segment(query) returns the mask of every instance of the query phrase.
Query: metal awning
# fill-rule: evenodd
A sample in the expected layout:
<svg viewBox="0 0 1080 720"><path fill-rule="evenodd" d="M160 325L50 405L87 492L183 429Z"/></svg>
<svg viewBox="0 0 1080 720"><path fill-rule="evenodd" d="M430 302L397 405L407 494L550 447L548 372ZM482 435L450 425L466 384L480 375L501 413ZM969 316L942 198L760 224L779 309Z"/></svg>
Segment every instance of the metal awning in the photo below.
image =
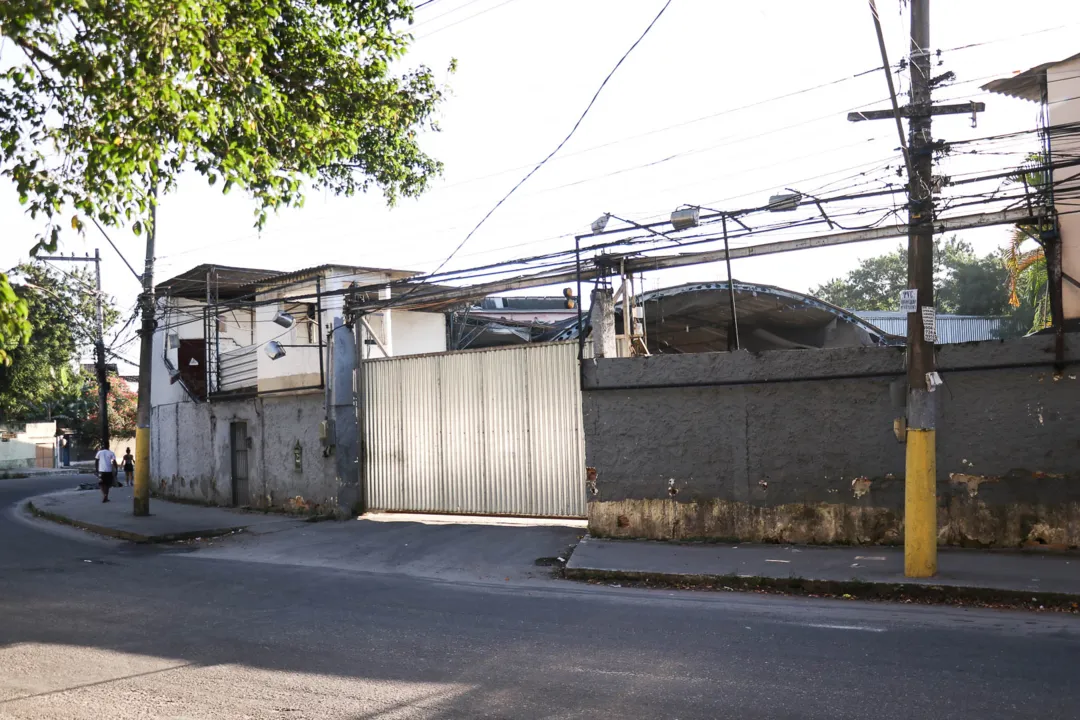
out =
<svg viewBox="0 0 1080 720"><path fill-rule="evenodd" d="M205 301L207 297L207 280L212 274L216 296L220 299L233 299L249 293L247 287L257 281L281 275L280 271L250 268L245 268L208 264L202 264L172 278L161 282L155 286L155 293L160 296L174 297Z"/></svg>
<svg viewBox="0 0 1080 720"><path fill-rule="evenodd" d="M1028 100L1034 102L1041 102L1045 79L1045 75L1048 69L1054 66L1080 57L1080 53L1060 60L1044 63L1009 77L994 80L984 85L979 89L1021 99Z"/></svg>

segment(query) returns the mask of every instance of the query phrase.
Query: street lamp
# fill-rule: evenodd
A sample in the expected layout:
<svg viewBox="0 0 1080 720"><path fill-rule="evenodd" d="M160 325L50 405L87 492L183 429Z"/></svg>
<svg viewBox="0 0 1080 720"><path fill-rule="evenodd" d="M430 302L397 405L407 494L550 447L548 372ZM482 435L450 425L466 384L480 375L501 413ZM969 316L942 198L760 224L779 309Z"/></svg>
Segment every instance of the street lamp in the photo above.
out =
<svg viewBox="0 0 1080 720"><path fill-rule="evenodd" d="M675 210L671 215L671 223L675 231L679 231L699 226L700 220L700 208L696 207L688 207Z"/></svg>
<svg viewBox="0 0 1080 720"><path fill-rule="evenodd" d="M283 346L278 342L273 340L268 342L265 348L265 352L269 356L271 360L277 360L286 355L286 352Z"/></svg>
<svg viewBox="0 0 1080 720"><path fill-rule="evenodd" d="M282 311L278 311L275 315L272 320L276 324L287 329L292 327L295 323L295 318L289 313Z"/></svg>
<svg viewBox="0 0 1080 720"><path fill-rule="evenodd" d="M802 197L800 193L792 191L792 192L770 196L767 210L771 212L780 212L793 211L797 209L801 201Z"/></svg>

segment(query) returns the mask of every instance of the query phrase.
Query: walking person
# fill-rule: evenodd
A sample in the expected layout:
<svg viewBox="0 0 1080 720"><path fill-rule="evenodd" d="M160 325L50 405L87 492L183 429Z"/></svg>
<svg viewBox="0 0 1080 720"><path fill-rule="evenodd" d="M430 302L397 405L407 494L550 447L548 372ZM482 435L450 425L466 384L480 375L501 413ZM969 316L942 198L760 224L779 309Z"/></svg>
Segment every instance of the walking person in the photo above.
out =
<svg viewBox="0 0 1080 720"><path fill-rule="evenodd" d="M109 448L103 448L96 453L95 460L100 482L100 488L103 495L102 503L109 502L109 490L116 481L117 460L115 454Z"/></svg>
<svg viewBox="0 0 1080 720"><path fill-rule="evenodd" d="M125 475L125 479L126 485L133 486L134 459L129 446L125 451L122 461L122 465Z"/></svg>

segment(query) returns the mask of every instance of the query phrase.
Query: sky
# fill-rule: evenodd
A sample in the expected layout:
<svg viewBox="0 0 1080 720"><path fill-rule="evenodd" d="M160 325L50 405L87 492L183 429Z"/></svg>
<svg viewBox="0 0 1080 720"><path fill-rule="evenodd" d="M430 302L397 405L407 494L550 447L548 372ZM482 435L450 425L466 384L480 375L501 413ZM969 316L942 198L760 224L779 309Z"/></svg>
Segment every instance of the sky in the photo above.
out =
<svg viewBox="0 0 1080 720"><path fill-rule="evenodd" d="M891 121L849 123L849 109L888 107L886 79L881 71L852 77L881 65L879 50L866 0L735 2L731 0L675 0L610 81L573 138L484 224L447 267L460 268L573 247L573 238L605 211L636 221L661 219L682 203L725 209L765 204L769 195L790 186L819 185L894 155L899 142ZM302 207L273 215L261 233L254 230L254 205L241 191L225 196L194 174L182 177L177 190L162 200L158 216L157 282L204 263L289 270L327 263L432 271L501 197L564 138L608 72L661 8L664 0L434 0L415 12L414 44L402 67L427 65L451 90L437 117L442 131L421 137L423 148L445 164L445 173L424 196L389 207L378 191L346 199L313 192ZM1061 0L931 0L931 48L943 51L934 72L955 71L958 82L936 93L935 100L981 100L988 107L973 129L968 115L934 119L934 137L958 140L1035 127L1037 106L978 90L986 81L1077 53L1080 4ZM897 248L899 239L735 261L734 277L804 292L852 269L859 260ZM41 225L24 214L13 186L0 182L0 265L4 270L25 258ZM66 236L62 253L102 251L104 285L126 317L134 305L139 283L92 227L82 237ZM907 13L901 0L878 0L891 63L907 55ZM723 265L704 265L646 277L646 287L726 278ZM109 234L137 270L142 266L143 239L118 228ZM1009 230L996 228L963 234L982 253L1005 243ZM781 101L773 98L817 87ZM445 73L453 58L458 71Z"/></svg>

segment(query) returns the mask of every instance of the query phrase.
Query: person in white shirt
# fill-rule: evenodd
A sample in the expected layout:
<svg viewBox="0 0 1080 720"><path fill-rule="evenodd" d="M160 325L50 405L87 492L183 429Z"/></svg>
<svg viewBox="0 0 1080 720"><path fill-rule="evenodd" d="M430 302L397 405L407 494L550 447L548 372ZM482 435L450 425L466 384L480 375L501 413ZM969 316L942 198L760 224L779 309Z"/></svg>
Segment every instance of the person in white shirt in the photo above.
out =
<svg viewBox="0 0 1080 720"><path fill-rule="evenodd" d="M96 466L100 481L100 486L103 496L102 502L109 502L109 489L115 484L117 465L117 460L115 455L108 447L98 451L95 456Z"/></svg>

